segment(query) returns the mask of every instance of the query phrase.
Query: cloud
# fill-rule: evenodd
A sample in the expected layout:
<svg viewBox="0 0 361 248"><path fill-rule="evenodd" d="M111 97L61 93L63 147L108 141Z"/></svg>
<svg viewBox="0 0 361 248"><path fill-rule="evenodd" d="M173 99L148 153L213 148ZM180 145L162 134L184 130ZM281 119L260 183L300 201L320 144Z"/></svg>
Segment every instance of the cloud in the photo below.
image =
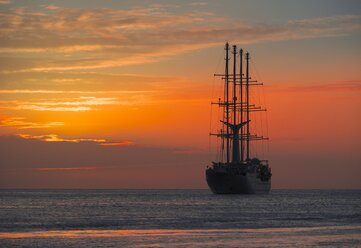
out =
<svg viewBox="0 0 361 248"><path fill-rule="evenodd" d="M0 5L3 4L9 4L12 2L9 0L0 0Z"/></svg>
<svg viewBox="0 0 361 248"><path fill-rule="evenodd" d="M111 141L104 139L84 138L62 138L60 137L56 134L34 135L28 134L18 134L17 136L22 138L24 139L28 139L39 140L47 142L69 142L73 143L86 142L91 142L96 143L101 146L107 146L111 147L112 146L116 147L137 146L141 146L141 145L129 140L119 141L113 142L115 141Z"/></svg>
<svg viewBox="0 0 361 248"><path fill-rule="evenodd" d="M90 167L54 167L48 167L34 168L31 170L38 171L56 171L84 171L95 170L98 168L93 166L92 166Z"/></svg>
<svg viewBox="0 0 361 248"><path fill-rule="evenodd" d="M204 184L204 180L198 180L199 170L207 160L205 154L173 154L173 149L144 146L101 146L99 142L88 141L84 142L49 142L39 139L29 139L12 136L0 136L0 188L9 187L32 187L51 188L55 187L64 188L77 188L82 187L97 188L142 187L146 186L166 188L173 187L196 187Z"/></svg>
<svg viewBox="0 0 361 248"><path fill-rule="evenodd" d="M154 91L142 90L124 90L118 91L114 90L110 91L87 91L67 90L29 90L23 89L25 90L17 89L14 89L10 90L0 90L0 94L137 94L150 93Z"/></svg>
<svg viewBox="0 0 361 248"><path fill-rule="evenodd" d="M204 176L204 169L214 156L201 151L197 152L186 152L194 150L190 148L167 148L144 146L101 146L99 142L49 142L39 139L29 139L13 136L0 136L0 188L207 188ZM360 168L359 163L360 155L352 149L343 154L326 151L314 153L306 152L302 149L285 155L284 149L275 149L270 158L278 176L274 181L274 185L283 185L283 187L327 187L360 188ZM300 172L300 178L291 178L281 175L288 175L296 169ZM289 162L294 157L302 158L290 169ZM331 169L334 173L325 175L325 168ZM315 172L310 179L309 171L311 167ZM320 160L325 161L324 165L320 164Z"/></svg>
<svg viewBox="0 0 361 248"><path fill-rule="evenodd" d="M106 46L108 45L99 45L95 44L93 45L80 45L62 46L58 47L38 48L0 48L0 53L46 53L50 52L55 53L72 53L76 52L93 51L105 49L116 48L120 48L120 46L112 45Z"/></svg>
<svg viewBox="0 0 361 248"><path fill-rule="evenodd" d="M173 150L173 153L176 154L192 154L203 153L204 151L200 149L182 149L178 148L178 149Z"/></svg>
<svg viewBox="0 0 361 248"><path fill-rule="evenodd" d="M116 99L118 98L112 97L103 97L85 96L81 96L81 97L69 99L68 101L61 100L59 99L55 100L41 101L17 101L19 100L11 101L0 101L0 108L4 109L13 110L24 110L45 111L68 112L75 112L95 110L94 106L111 105L115 104L128 105L132 104L126 101L121 102Z"/></svg>
<svg viewBox="0 0 361 248"><path fill-rule="evenodd" d="M332 16L301 20L294 20L281 24L260 24L244 23L207 12L200 12L186 11L182 13L174 13L161 6L155 6L148 8L118 9L76 9L50 6L37 12L26 8L16 8L9 11L0 13L0 42L2 46L0 52L8 57L3 57L2 72L53 71L84 70L122 66L156 62L171 56L186 52L224 44L225 37L233 42L239 42L246 44L267 41L287 40L347 35L360 29L360 16L350 15Z"/></svg>
<svg viewBox="0 0 361 248"><path fill-rule="evenodd" d="M288 25L297 28L311 30L318 32L323 32L324 29L328 29L330 31L342 31L339 29L345 28L345 31L350 30L356 30L360 28L360 22L361 16L357 15L340 15L336 16L330 16L314 18L310 19L294 20L288 21Z"/></svg>
<svg viewBox="0 0 361 248"><path fill-rule="evenodd" d="M14 95L17 94L39 95L41 94L50 96L51 95L61 94L66 97L69 94L83 96L87 96L91 95L96 96L102 95L107 97L117 95L121 100L125 99L130 100L131 97L149 96L176 86L179 87L186 84L189 85L189 81L181 77L169 76L136 75L132 74L124 74L85 72L56 72L35 72L9 73L1 75L0 94ZM8 100L11 96L7 96Z"/></svg>
<svg viewBox="0 0 361 248"><path fill-rule="evenodd" d="M29 105L20 105L22 106L18 106L17 109L29 110L44 111L48 111L67 112L76 112L89 111L93 109L90 107L77 106L71 107L55 107L57 106L51 107L47 106Z"/></svg>
<svg viewBox="0 0 361 248"><path fill-rule="evenodd" d="M57 106L61 105L70 106L80 106L78 105L85 106L90 106L103 105L114 104L118 103L116 100L116 98L102 98L90 96L81 96L83 97L76 98L75 101L67 101L47 102L40 102L36 104L42 106Z"/></svg>
<svg viewBox="0 0 361 248"><path fill-rule="evenodd" d="M57 135L55 134L39 135L23 134L19 134L18 136L24 139L36 139L48 142L71 142L75 143L84 142L94 142L98 143L105 142L107 141L104 139L99 139L83 138L69 139L61 138Z"/></svg>
<svg viewBox="0 0 361 248"><path fill-rule="evenodd" d="M64 124L64 122L52 122L40 123L25 121L25 118L21 117L8 117L1 120L0 121L0 127L14 127L18 129L39 129L55 127L63 126Z"/></svg>
<svg viewBox="0 0 361 248"><path fill-rule="evenodd" d="M85 72L27 72L25 73L17 73L3 74L1 78L2 83L0 87L0 109L5 110L16 110L70 112L82 112L86 111L99 110L108 106L133 107L137 107L159 102L169 98L171 93L172 102L182 95L183 100L186 98L199 97L199 93L205 92L199 85L181 77L136 75L130 74L108 74ZM15 113L11 115L22 115L24 114ZM178 92L176 97L174 91Z"/></svg>
<svg viewBox="0 0 361 248"><path fill-rule="evenodd" d="M121 142L109 142L99 144L102 146L131 146L135 145L135 143L131 141L123 141Z"/></svg>
<svg viewBox="0 0 361 248"><path fill-rule="evenodd" d="M208 2L193 2L189 4L192 6L207 6L208 4Z"/></svg>

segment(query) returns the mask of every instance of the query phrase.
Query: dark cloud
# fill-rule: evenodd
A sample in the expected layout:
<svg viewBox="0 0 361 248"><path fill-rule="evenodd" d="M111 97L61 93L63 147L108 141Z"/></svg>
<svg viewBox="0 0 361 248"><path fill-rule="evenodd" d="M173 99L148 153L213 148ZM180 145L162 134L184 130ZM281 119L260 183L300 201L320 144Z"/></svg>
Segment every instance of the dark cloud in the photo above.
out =
<svg viewBox="0 0 361 248"><path fill-rule="evenodd" d="M103 146L95 142L47 142L36 139L25 139L14 136L1 136L0 141L0 187L66 187L104 187L140 187L144 185L151 187L171 187L177 185L177 187L196 187L204 184L203 180L198 182L193 179L203 176L202 170L205 166L209 156L201 151L178 153L179 149L172 149L141 146ZM53 179L56 184L50 183L49 178ZM94 181L89 182L90 178L94 178ZM170 177L174 183L169 182ZM143 182L139 179L144 177Z"/></svg>
<svg viewBox="0 0 361 248"><path fill-rule="evenodd" d="M39 12L24 8L17 8L4 12L0 12L0 52L5 56L0 60L3 72L16 71L52 71L79 70L101 68L147 63L157 61L163 58L184 52L223 44L225 37L232 42L240 42L244 44L266 41L300 39L346 35L360 29L360 16L349 15L325 17L312 19L290 21L283 24L258 24L244 23L217 16L211 13L193 12L187 12L175 14L162 7L125 9L76 9L56 7L52 6ZM79 52L83 55L80 59Z"/></svg>
<svg viewBox="0 0 361 248"><path fill-rule="evenodd" d="M163 148L140 146L102 146L95 142L47 142L35 139L24 139L13 136L1 136L0 141L0 188L206 188L204 169L214 156L211 156L205 152L197 149L193 150L188 148ZM361 188L359 177L361 167L356 165L360 159L359 155L352 152L339 154L326 149L317 153L308 152L304 142L284 140L280 141L275 140L273 147L274 152L269 157L271 166L274 172L273 187L302 188ZM290 149L284 149L284 142L288 142Z"/></svg>
<svg viewBox="0 0 361 248"><path fill-rule="evenodd" d="M195 156L205 155L198 151L195 153L179 153L176 150L143 146L103 146L96 142L47 142L37 139L24 139L20 137L12 136L2 136L0 139L2 169L26 168L49 167L59 167L87 165L87 166L106 167L139 166L145 167L154 166L164 166L168 165L172 166L172 161L179 163L190 163ZM18 156L15 154L22 154L22 156Z"/></svg>

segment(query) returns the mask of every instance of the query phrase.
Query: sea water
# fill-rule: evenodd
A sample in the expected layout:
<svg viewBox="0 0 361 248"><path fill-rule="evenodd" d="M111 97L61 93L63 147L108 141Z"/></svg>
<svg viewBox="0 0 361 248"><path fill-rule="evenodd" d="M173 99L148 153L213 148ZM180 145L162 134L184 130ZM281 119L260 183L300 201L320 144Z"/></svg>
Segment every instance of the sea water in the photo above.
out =
<svg viewBox="0 0 361 248"><path fill-rule="evenodd" d="M208 190L0 190L0 247L174 247L208 247L212 246L225 247L310 247L314 246L333 247L353 247L361 246L361 190L273 190L267 195L214 195Z"/></svg>

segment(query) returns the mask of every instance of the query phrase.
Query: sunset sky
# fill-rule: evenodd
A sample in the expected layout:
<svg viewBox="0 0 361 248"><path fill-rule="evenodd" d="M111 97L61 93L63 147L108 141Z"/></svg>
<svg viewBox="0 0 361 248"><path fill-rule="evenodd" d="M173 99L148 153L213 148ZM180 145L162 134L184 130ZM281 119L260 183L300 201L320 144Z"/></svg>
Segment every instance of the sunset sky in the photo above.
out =
<svg viewBox="0 0 361 248"><path fill-rule="evenodd" d="M204 169L215 157L216 141L208 135L211 128L211 101L219 98L223 82L212 75L224 71L224 45L227 40L251 53L251 75L266 85L253 93L265 93L261 100L268 110L266 122L262 125L270 138L269 147L262 153L269 162L273 172L273 188L361 188L361 1L304 1L228 1L136 1L96 1L90 0L34 1L0 0L0 188L206 188Z"/></svg>

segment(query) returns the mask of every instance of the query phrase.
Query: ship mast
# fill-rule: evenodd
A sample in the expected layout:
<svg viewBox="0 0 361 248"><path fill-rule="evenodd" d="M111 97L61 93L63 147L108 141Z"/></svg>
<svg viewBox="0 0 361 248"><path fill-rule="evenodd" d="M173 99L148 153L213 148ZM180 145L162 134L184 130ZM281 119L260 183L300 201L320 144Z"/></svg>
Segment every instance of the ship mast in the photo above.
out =
<svg viewBox="0 0 361 248"><path fill-rule="evenodd" d="M243 49L240 49L239 53L240 55L240 122L243 123L243 84ZM241 140L240 158L242 165L244 161L244 141L243 143L244 135L244 127L242 126L240 130L241 132L241 136L240 134Z"/></svg>
<svg viewBox="0 0 361 248"><path fill-rule="evenodd" d="M242 125L237 123L237 85L236 81L237 77L236 70L236 59L237 49L236 45L233 45L233 124L228 123L228 126L231 127L233 136L232 151L232 164L236 164L240 163L240 159L239 140L239 131Z"/></svg>
<svg viewBox="0 0 361 248"><path fill-rule="evenodd" d="M229 123L229 77L228 64L229 60L228 56L229 46L228 41L225 46L226 54L226 59L225 57L226 62L225 69L225 99L226 117L226 123ZM230 157L229 154L230 147L229 132L229 128L230 127L226 126L226 156L227 164L229 164Z"/></svg>
<svg viewBox="0 0 361 248"><path fill-rule="evenodd" d="M250 94L249 87L263 84L251 79L249 72L249 63L250 57L249 52L244 53L246 62L245 69L245 77L243 77L243 50L239 49L240 59L239 74L237 74L236 64L237 46L233 44L233 73L229 75L229 44L228 41L225 45L226 54L225 73L223 74L213 74L216 76L220 76L225 80L224 85L224 100L219 99L219 102L212 102L212 104L216 104L224 109L222 122L223 126L219 133L210 133L222 139L222 159L223 161L224 144L225 142L226 154L226 165L248 164L250 161L250 141L264 140L268 140L268 138L254 134L250 135L250 112L266 111L267 110L249 103ZM230 79L233 79L233 100L229 99ZM232 159L230 164L230 150L232 146ZM237 96L239 93L239 102ZM237 87L239 84L239 92Z"/></svg>
<svg viewBox="0 0 361 248"><path fill-rule="evenodd" d="M236 87L236 53L237 55L236 48L237 50L236 45L233 45L233 79L233 125L235 125L237 124L237 120L236 113L237 115L236 106L237 102Z"/></svg>
<svg viewBox="0 0 361 248"><path fill-rule="evenodd" d="M246 52L246 115L247 129L247 133L246 142L247 152L246 161L249 161L250 159L249 140L250 142L250 129L249 120L250 122L249 115L249 52Z"/></svg>

